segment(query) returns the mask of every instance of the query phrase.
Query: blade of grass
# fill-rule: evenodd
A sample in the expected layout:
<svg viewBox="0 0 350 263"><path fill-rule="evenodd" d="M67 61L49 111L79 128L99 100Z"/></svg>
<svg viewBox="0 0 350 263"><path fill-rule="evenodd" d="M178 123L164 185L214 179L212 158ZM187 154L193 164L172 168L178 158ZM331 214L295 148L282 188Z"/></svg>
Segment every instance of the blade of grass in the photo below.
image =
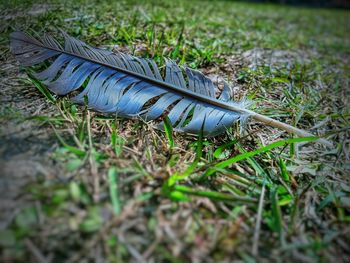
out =
<svg viewBox="0 0 350 263"><path fill-rule="evenodd" d="M216 158L220 158L220 156L226 149L231 147L232 146L237 143L237 140L231 140L231 141L220 146L214 151L213 156Z"/></svg>
<svg viewBox="0 0 350 263"><path fill-rule="evenodd" d="M86 118L86 126L88 139L89 151L89 159L91 174L93 178L94 192L94 201L97 203L99 201L100 193L100 183L98 174L96 161L95 154L96 152L93 145L91 129L91 118L90 111L87 111Z"/></svg>
<svg viewBox="0 0 350 263"><path fill-rule="evenodd" d="M64 147L65 148L70 152L74 154L79 157L84 157L86 156L86 152L77 148L73 146L68 145L58 133L52 124L53 131L54 131L56 136L60 142Z"/></svg>
<svg viewBox="0 0 350 263"><path fill-rule="evenodd" d="M221 193L212 191L196 190L186 186L182 185L175 185L173 189L180 192L191 195L205 197L216 200L221 201L239 201L251 203L255 203L258 201L254 198L237 196L234 196L230 194Z"/></svg>
<svg viewBox="0 0 350 263"><path fill-rule="evenodd" d="M113 213L116 215L119 215L121 211L121 206L118 193L118 183L117 185L118 175L117 170L115 166L111 166L108 171L109 189L111 201L113 209Z"/></svg>
<svg viewBox="0 0 350 263"><path fill-rule="evenodd" d="M278 203L278 197L277 188L272 188L270 193L271 209L272 222L273 222L272 226L274 227L274 231L276 231L279 235L280 241L282 246L284 246L284 238L283 234L282 217L281 211L280 207Z"/></svg>
<svg viewBox="0 0 350 263"><path fill-rule="evenodd" d="M281 158L279 158L279 168L280 166L281 175L284 181L288 182L290 181L289 174L287 170L287 167L283 159Z"/></svg>
<svg viewBox="0 0 350 263"><path fill-rule="evenodd" d="M258 250L260 234L261 222L263 209L265 190L265 181L264 181L259 201L257 218L256 223L253 240L252 252L254 256L257 256L258 254Z"/></svg>
<svg viewBox="0 0 350 263"><path fill-rule="evenodd" d="M203 152L202 153L203 147L203 131L204 121L202 127L202 128L197 141L196 155L194 160L190 166L181 174L176 173L174 174L168 179L167 184L169 187L175 184L177 181L182 180L188 177L194 170L198 164L202 156Z"/></svg>
<svg viewBox="0 0 350 263"><path fill-rule="evenodd" d="M123 150L123 145L124 147L125 142L124 138L119 136L117 133L117 130L116 121L112 123L111 141L112 146L117 157L118 157L122 154Z"/></svg>
<svg viewBox="0 0 350 263"><path fill-rule="evenodd" d="M242 160L244 160L261 153L269 151L277 147L284 146L285 144L289 144L299 142L307 142L314 141L320 139L317 137L304 137L302 138L295 138L283 140L278 141L252 151L240 154L227 160L221 162L210 168L205 172L203 176L209 176L213 174L217 171L217 168L224 168Z"/></svg>
<svg viewBox="0 0 350 263"><path fill-rule="evenodd" d="M173 128L169 118L167 117L165 117L164 120L164 128L166 136L169 142L170 151L171 150L172 150L174 146L173 132Z"/></svg>
<svg viewBox="0 0 350 263"><path fill-rule="evenodd" d="M33 84L50 102L55 103L56 99L46 87L40 82L35 78L33 74L34 72L33 70L27 69L26 72L28 74L29 78L28 77L29 82Z"/></svg>

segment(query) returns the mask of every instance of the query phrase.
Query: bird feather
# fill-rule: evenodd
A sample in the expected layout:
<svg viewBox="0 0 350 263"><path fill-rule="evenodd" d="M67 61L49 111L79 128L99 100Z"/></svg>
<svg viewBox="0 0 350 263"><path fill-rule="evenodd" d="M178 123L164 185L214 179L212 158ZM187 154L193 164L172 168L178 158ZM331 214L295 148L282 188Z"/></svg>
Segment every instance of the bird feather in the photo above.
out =
<svg viewBox="0 0 350 263"><path fill-rule="evenodd" d="M92 47L62 31L64 42L64 47L50 35L44 35L40 41L22 32L13 32L10 37L10 46L12 52L23 66L35 66L49 61L49 66L40 72L36 73L35 77L47 86L49 90L58 95L66 95L70 93L78 93L71 99L75 102L84 103L88 97L88 107L99 112L113 114L128 118L137 116L146 120L160 120L157 127L163 127L162 118L167 116L174 130L198 135L202 131L204 136L214 136L223 132L235 122L240 121L241 127L250 116L266 124L303 136L310 136L311 134L297 128L246 109L249 105L245 100L239 101L233 101L230 86L225 81L223 89L218 97L216 97L215 86L211 80L200 72L186 67L182 68L171 60L165 59L165 76L163 77L156 63L150 59L140 58L127 54Z"/></svg>

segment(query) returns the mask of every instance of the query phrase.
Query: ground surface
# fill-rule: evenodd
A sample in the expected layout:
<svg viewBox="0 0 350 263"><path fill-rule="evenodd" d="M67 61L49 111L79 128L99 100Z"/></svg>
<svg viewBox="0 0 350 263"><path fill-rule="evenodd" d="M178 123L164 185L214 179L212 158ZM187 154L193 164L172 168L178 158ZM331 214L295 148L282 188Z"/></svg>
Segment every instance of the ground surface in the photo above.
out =
<svg viewBox="0 0 350 263"><path fill-rule="evenodd" d="M27 2L1 6L0 130L0 257L2 262L88 262L252 262L256 261L307 262L349 262L350 241L349 124L350 39L348 32L350 11L315 9L304 9L280 6L258 5L229 2L179 1L154 2L112 1L76 1L72 4ZM258 112L327 137L337 146L330 150L316 143L290 144L268 150L264 146L291 136L276 129L251 121L242 135L236 126L220 137L201 140L195 137L173 134L174 147L170 147L172 138L140 121L107 118L73 105L65 98L45 96L38 90L45 88L29 78L10 53L8 47L9 33L17 29L35 31L40 35L45 31L57 32L57 27L95 46L105 47L155 59L162 66L164 56L201 70L215 81L226 78L232 85L236 100L246 98L254 102L252 108ZM168 180L176 175L184 175L171 186ZM244 153L261 149L261 154L248 155ZM244 154L240 162L232 158ZM209 171L215 171L209 177L202 177ZM224 166L223 160L231 160Z"/></svg>

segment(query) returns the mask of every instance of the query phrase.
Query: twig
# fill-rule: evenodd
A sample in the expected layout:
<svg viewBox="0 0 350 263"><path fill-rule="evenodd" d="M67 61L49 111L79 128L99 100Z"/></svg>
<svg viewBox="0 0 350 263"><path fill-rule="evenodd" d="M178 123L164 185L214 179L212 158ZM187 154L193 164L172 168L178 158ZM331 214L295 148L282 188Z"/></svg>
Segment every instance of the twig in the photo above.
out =
<svg viewBox="0 0 350 263"><path fill-rule="evenodd" d="M146 261L144 257L132 246L126 242L124 236L121 234L119 234L118 237L118 241L125 246L133 258L134 257L136 260L136 262L145 263L146 263Z"/></svg>
<svg viewBox="0 0 350 263"><path fill-rule="evenodd" d="M47 263L49 262L37 247L32 243L30 239L26 238L28 239L25 239L25 244L30 252L32 253L35 258L35 260L39 263Z"/></svg>
<svg viewBox="0 0 350 263"><path fill-rule="evenodd" d="M90 118L91 120L90 111L87 111L87 130L88 134L89 150L89 161L91 169L91 173L93 178L93 185L94 191L93 198L95 202L98 202L99 198L99 191L100 193L99 184L100 184L98 175L97 170L96 162L95 162L93 154L93 149L91 131L91 123Z"/></svg>
<svg viewBox="0 0 350 263"><path fill-rule="evenodd" d="M263 208L264 199L265 191L265 180L264 182L262 188L260 197L259 202L257 218L254 234L253 240L252 253L255 256L257 256L258 252L259 238L260 236L261 220Z"/></svg>

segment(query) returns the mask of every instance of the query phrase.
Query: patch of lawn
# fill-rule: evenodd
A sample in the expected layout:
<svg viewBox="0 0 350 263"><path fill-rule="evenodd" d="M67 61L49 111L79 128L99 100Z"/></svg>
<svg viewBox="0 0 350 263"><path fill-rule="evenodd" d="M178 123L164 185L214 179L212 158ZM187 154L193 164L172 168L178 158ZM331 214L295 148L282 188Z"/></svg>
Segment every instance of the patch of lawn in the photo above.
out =
<svg viewBox="0 0 350 263"><path fill-rule="evenodd" d="M250 262L265 261L349 261L349 236L347 230L350 219L349 154L349 125L350 121L349 94L350 37L348 33L349 11L305 8L226 1L78 1L71 2L51 1L20 1L1 4L0 56L1 124L0 160L3 168L8 161L9 142L18 140L18 131L14 127L30 130L23 140L32 151L41 141L31 142L31 127L49 134L53 141L46 151L26 152L10 157L19 166L3 177L4 182L17 175L20 185L15 187L19 193L11 199L15 205L4 210L0 233L1 259L9 261L61 261L101 260L112 262L220 262L238 260ZM336 148L330 149L304 139L290 138L288 134L250 121L241 134L239 125L230 127L225 134L214 138L193 137L174 132L169 122L164 122L164 132L156 130L148 123L137 120L126 120L113 116L103 116L71 103L68 99L54 96L23 69L19 70L8 48L8 35L15 30L25 30L39 36L46 31L56 32L60 28L92 45L150 58L163 68L165 56L180 64L199 69L214 80L224 78L232 84L235 98L251 100L253 110L329 138L336 143ZM34 160L43 166L27 174L25 178L32 177L29 182L21 177L20 158L26 158L24 164Z"/></svg>

